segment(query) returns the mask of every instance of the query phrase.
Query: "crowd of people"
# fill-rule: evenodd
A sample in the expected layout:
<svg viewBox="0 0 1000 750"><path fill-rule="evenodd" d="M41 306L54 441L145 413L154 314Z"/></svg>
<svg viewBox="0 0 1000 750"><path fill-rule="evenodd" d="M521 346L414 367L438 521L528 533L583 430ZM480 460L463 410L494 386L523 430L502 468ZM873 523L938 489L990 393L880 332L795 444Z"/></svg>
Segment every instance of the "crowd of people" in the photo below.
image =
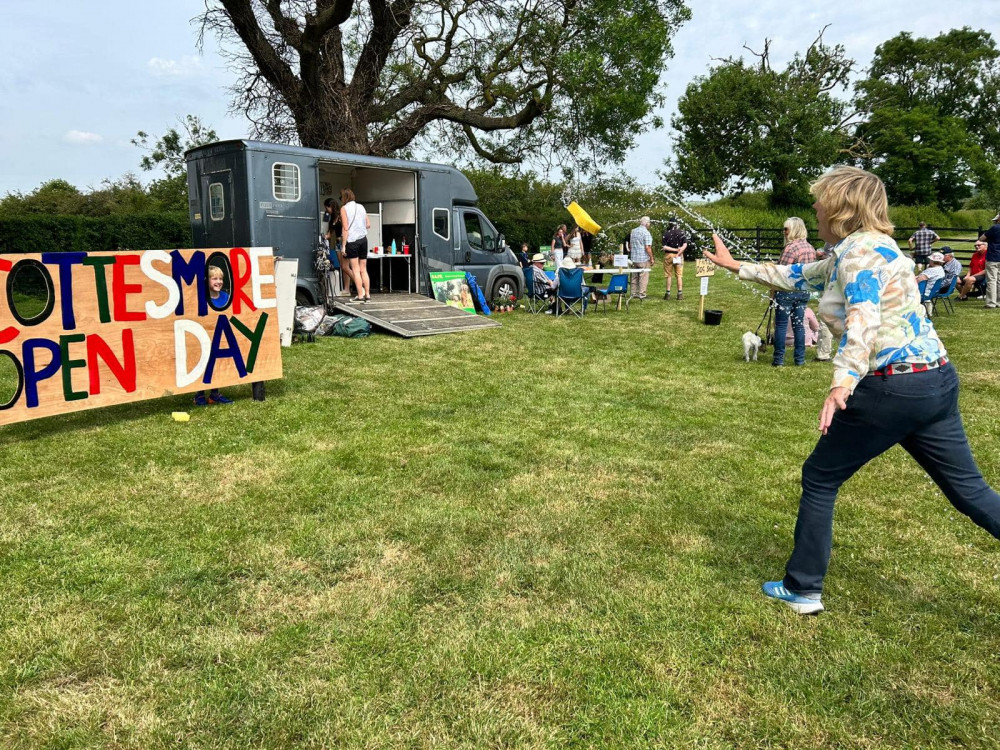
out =
<svg viewBox="0 0 1000 750"><path fill-rule="evenodd" d="M998 212L991 225L975 242L975 249L966 272L951 246L934 247L942 238L923 221L908 240L917 283L926 282L928 290L940 279L939 290L950 290L953 281L957 301L964 301L974 297L984 297L986 309L1000 308L1000 216ZM814 361L830 361L832 357L832 332L809 307L811 296L806 290L778 290L771 293L774 317L772 366L784 366L787 347L792 346L792 360L797 367L806 364L806 347L817 346ZM550 254L532 253L527 243L523 244L519 256L523 267L534 266L535 296L554 297L558 282L544 273L544 266L572 268L591 265L593 236L579 227L560 225L553 235ZM683 300L684 261L694 240L672 219L667 222L660 241L665 289L664 300L671 300L672 288L676 283L676 300ZM777 264L787 266L823 260L830 248L828 244L818 250L810 243L805 223L800 217L788 217L783 226L784 246ZM628 256L630 267L652 270L655 261L651 219L644 215L623 241L621 252ZM650 273L640 273L634 279L631 294L638 299L646 299ZM933 310L933 301L924 301L925 313L929 318Z"/></svg>

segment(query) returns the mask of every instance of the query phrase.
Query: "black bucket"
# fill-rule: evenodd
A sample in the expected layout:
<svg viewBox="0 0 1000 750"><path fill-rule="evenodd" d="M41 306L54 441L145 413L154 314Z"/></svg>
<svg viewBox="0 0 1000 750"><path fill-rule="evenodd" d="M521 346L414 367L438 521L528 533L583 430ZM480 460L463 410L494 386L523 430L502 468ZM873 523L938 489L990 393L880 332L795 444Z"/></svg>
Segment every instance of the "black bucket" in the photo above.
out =
<svg viewBox="0 0 1000 750"><path fill-rule="evenodd" d="M724 311L719 310L704 310L704 323L707 325L720 325Z"/></svg>

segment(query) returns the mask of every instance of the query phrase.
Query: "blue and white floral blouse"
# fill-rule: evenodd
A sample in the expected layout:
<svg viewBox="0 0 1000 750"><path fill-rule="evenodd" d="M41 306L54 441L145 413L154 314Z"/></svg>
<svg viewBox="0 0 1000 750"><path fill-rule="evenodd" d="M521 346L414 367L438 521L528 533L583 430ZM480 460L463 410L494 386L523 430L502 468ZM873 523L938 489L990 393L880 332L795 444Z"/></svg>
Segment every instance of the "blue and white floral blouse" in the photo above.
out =
<svg viewBox="0 0 1000 750"><path fill-rule="evenodd" d="M822 291L819 307L820 318L835 334L842 335L838 351L833 361L834 373L831 387L847 387L851 393L865 374L893 363L933 363L945 356L946 352L921 303L912 260L904 256L893 239L885 234L860 231L845 238L831 249L825 259L811 263L785 266L742 264L739 277L785 291Z"/></svg>

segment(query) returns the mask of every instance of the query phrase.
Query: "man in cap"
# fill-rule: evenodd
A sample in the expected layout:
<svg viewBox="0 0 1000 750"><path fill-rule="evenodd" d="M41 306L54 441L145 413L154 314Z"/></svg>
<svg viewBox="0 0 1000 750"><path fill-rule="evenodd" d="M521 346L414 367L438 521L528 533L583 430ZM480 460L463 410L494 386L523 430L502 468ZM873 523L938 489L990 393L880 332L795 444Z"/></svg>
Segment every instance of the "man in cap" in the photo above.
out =
<svg viewBox="0 0 1000 750"><path fill-rule="evenodd" d="M953 249L949 246L943 246L940 251L943 256L944 281L942 285L942 290L947 289L953 279L960 276L962 271L962 265L960 261L955 258Z"/></svg>
<svg viewBox="0 0 1000 750"><path fill-rule="evenodd" d="M1000 307L1000 212L993 219L993 225L982 234L987 243L986 266L986 308L993 309Z"/></svg>
<svg viewBox="0 0 1000 750"><path fill-rule="evenodd" d="M945 274L943 267L944 257L941 252L933 252L928 256L929 265L915 278L918 283L927 281L925 288L928 293L933 285L939 280L943 281ZM930 317L932 312L932 305L930 301L925 301L924 305L927 312L927 316Z"/></svg>
<svg viewBox="0 0 1000 750"><path fill-rule="evenodd" d="M932 251L932 245L941 238L932 230L927 227L926 222L920 221L918 230L908 239L909 246L913 251L913 257L914 263L922 268L927 264L928 257Z"/></svg>

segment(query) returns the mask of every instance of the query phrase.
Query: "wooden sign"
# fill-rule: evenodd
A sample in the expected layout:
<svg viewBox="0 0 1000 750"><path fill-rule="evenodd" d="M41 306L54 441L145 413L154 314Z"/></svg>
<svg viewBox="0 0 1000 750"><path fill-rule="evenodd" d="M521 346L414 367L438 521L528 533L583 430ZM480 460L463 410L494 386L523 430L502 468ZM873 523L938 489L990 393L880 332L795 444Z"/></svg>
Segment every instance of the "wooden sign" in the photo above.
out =
<svg viewBox="0 0 1000 750"><path fill-rule="evenodd" d="M92 253L68 252L0 256L0 425L87 409L282 377L272 248L234 248L210 250L161 250ZM213 303L207 280L208 266L222 267L228 296L224 304ZM39 291L33 309L18 292L19 279L33 278Z"/></svg>
<svg viewBox="0 0 1000 750"><path fill-rule="evenodd" d="M696 260L696 277L707 277L715 275L715 264L710 260L706 258L700 258Z"/></svg>

